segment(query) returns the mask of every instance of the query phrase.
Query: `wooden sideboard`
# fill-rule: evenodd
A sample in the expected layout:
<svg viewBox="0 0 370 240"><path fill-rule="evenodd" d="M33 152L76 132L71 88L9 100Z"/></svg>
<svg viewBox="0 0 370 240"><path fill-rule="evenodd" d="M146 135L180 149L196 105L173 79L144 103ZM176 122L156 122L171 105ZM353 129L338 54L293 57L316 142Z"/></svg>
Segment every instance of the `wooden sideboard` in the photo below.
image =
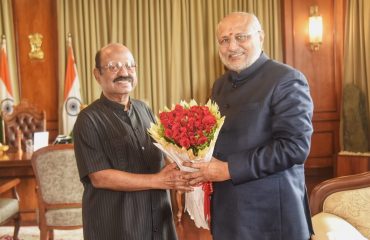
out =
<svg viewBox="0 0 370 240"><path fill-rule="evenodd" d="M35 191L36 183L35 177L32 168L31 161L32 153L3 153L0 157L0 184L10 179L16 178L20 178L21 182L17 189L20 199L21 225L36 225L36 216L35 211L37 207L37 196Z"/></svg>
<svg viewBox="0 0 370 240"><path fill-rule="evenodd" d="M345 151L338 153L337 157L336 176L342 176L355 174L370 171L370 152L364 153L343 152Z"/></svg>

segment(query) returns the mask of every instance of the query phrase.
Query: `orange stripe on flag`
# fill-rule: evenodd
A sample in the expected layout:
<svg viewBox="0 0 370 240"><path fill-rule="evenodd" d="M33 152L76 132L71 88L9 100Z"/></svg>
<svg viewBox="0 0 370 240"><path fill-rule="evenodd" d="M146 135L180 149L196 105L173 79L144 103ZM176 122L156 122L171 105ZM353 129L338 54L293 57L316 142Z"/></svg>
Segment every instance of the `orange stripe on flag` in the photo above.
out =
<svg viewBox="0 0 370 240"><path fill-rule="evenodd" d="M72 87L72 86L77 74L76 74L74 66L75 64L74 58L73 51L71 46L68 47L67 65L65 81L64 94L64 99L67 99L69 93Z"/></svg>
<svg viewBox="0 0 370 240"><path fill-rule="evenodd" d="M12 86L10 80L9 68L8 67L7 56L5 46L5 44L2 44L0 56L0 78L3 81L9 95L12 96L13 96Z"/></svg>

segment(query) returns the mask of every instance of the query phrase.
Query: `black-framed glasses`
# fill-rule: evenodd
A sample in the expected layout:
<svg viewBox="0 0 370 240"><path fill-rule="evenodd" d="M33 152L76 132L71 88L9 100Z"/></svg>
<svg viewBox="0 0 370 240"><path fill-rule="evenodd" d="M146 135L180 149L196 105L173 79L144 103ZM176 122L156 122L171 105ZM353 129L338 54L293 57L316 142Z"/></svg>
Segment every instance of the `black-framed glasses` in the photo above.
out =
<svg viewBox="0 0 370 240"><path fill-rule="evenodd" d="M235 40L237 44L242 44L246 42L250 41L255 33L259 33L261 31L259 30L248 33L242 33L236 34L232 37L234 38L224 37L218 40L218 44L222 47L229 47L231 43L232 39L234 39Z"/></svg>
<svg viewBox="0 0 370 240"><path fill-rule="evenodd" d="M136 66L136 64L132 62L129 62L123 63L119 61L117 62L111 61L106 65L100 68L107 69L112 73L116 73L120 71L124 68L129 72L133 72L135 70Z"/></svg>

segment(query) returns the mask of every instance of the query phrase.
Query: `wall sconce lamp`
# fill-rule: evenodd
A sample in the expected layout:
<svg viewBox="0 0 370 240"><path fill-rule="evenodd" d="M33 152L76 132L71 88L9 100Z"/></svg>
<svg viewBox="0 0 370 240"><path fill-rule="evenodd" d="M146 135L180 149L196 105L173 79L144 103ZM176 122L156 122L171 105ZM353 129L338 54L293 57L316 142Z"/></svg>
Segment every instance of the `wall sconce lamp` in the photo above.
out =
<svg viewBox="0 0 370 240"><path fill-rule="evenodd" d="M319 48L322 42L323 30L323 25L322 16L318 14L318 6L311 6L310 8L309 27L309 40L311 47L312 50L315 51L319 50Z"/></svg>

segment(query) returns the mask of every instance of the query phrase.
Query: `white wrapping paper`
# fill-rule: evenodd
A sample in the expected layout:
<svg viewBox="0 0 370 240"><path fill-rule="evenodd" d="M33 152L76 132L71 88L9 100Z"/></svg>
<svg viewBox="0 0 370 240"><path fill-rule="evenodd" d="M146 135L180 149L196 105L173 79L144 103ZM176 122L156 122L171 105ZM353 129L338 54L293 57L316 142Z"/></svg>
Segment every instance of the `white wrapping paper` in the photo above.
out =
<svg viewBox="0 0 370 240"><path fill-rule="evenodd" d="M184 210L187 211L190 217L198 228L203 228L209 230L209 227L204 215L204 191L202 190L202 186L198 186L200 187L195 187L193 192L185 193L185 205Z"/></svg>
<svg viewBox="0 0 370 240"><path fill-rule="evenodd" d="M204 191L202 190L202 186L198 186L194 187L194 191L185 193L185 204L184 211L187 211L192 220L194 221L196 226L199 228L201 227L205 229L210 229L204 215ZM214 144L209 148L205 158L202 160L190 160L186 151L179 152L177 148L170 146L172 145L167 145L167 148L163 147L160 143L154 143L155 147L156 146L166 154L170 160L176 162L180 170L188 172L194 172L198 170L190 167L183 166L183 161L200 162L207 162L211 160L214 147Z"/></svg>

